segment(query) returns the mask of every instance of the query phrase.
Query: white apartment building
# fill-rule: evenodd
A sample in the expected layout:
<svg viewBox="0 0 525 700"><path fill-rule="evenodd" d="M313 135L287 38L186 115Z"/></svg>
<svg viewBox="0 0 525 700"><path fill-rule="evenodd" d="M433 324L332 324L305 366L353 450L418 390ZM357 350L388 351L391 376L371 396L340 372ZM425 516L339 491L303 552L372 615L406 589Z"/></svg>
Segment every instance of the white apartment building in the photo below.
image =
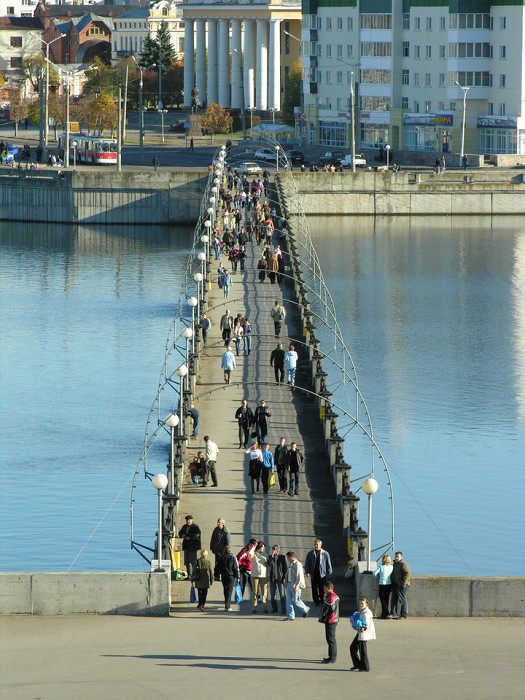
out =
<svg viewBox="0 0 525 700"><path fill-rule="evenodd" d="M303 0L302 58L303 112L301 126L307 143L348 148L350 144L350 103L353 84L356 143L359 150L389 144L391 148L441 153L461 151L464 101L466 110L464 151L472 153L489 154L498 153L525 154L525 8L521 0L506 0L506 4L497 5L487 0L450 0L438 5L435 0Z"/></svg>
<svg viewBox="0 0 525 700"><path fill-rule="evenodd" d="M37 0L0 0L0 17L8 16L17 17L32 17L37 4Z"/></svg>

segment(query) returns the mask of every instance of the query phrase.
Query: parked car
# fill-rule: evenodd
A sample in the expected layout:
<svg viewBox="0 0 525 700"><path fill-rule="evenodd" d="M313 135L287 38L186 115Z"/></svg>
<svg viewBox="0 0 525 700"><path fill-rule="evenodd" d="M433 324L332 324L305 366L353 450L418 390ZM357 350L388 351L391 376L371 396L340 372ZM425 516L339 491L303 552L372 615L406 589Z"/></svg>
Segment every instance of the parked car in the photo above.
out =
<svg viewBox="0 0 525 700"><path fill-rule="evenodd" d="M300 164L304 163L305 159L303 154L301 151L295 150L289 150L284 153L290 162Z"/></svg>
<svg viewBox="0 0 525 700"><path fill-rule="evenodd" d="M347 156L342 150L336 150L332 151L329 151L319 158L319 166L331 165L335 165L336 166L341 165L342 160Z"/></svg>
<svg viewBox="0 0 525 700"><path fill-rule="evenodd" d="M356 168L363 168L367 166L366 160L362 154L356 154L355 159L355 164ZM347 154L344 159L341 160L341 165L345 168L352 168L352 154Z"/></svg>
<svg viewBox="0 0 525 700"><path fill-rule="evenodd" d="M262 169L257 163L253 162L243 162L234 168L238 174L245 174L249 175L254 174L262 174Z"/></svg>
<svg viewBox="0 0 525 700"><path fill-rule="evenodd" d="M269 148L259 148L255 153L255 157L257 160L261 160L269 162L276 162L276 150Z"/></svg>

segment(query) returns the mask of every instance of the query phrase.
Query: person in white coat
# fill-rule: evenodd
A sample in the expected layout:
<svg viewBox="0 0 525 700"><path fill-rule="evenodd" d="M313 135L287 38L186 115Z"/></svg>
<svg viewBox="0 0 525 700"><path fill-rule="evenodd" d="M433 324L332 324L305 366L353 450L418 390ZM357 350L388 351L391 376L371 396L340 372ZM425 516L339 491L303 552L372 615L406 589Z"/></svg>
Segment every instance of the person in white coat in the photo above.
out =
<svg viewBox="0 0 525 700"><path fill-rule="evenodd" d="M266 546L263 541L259 541L256 546L254 551L251 555L252 561L252 567L251 576L253 591L253 614L257 613L258 597L260 593L261 600L263 605L264 613L268 613L267 598L268 578L267 557L264 552Z"/></svg>
<svg viewBox="0 0 525 700"><path fill-rule="evenodd" d="M289 551L287 554L288 567L286 575L286 608L287 616L284 620L293 621L295 618L295 606L302 612L302 617L305 618L309 615L309 609L301 599L301 589L306 588L303 566L297 559L295 552Z"/></svg>
<svg viewBox="0 0 525 700"><path fill-rule="evenodd" d="M285 353L284 360L284 364L287 374L287 384L291 385L295 385L295 377L298 358L298 355L293 344L289 346L289 350Z"/></svg>
<svg viewBox="0 0 525 700"><path fill-rule="evenodd" d="M359 609L351 618L357 617L357 633L350 646L350 652L353 665L350 671L370 672L370 667L367 651L367 640L376 639L375 628L372 613L369 608L369 599L362 597L359 602Z"/></svg>

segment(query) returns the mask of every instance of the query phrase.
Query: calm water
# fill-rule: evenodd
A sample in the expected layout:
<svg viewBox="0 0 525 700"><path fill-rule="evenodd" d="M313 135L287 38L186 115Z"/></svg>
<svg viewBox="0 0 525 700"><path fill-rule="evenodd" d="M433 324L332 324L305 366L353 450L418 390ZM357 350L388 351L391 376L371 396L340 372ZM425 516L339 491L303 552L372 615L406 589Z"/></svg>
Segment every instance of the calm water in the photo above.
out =
<svg viewBox="0 0 525 700"><path fill-rule="evenodd" d="M332 219L309 221L325 276L337 303L339 320L358 369L360 385L372 415L376 438L391 467L395 491L396 543L416 572L525 576L521 547L524 529L525 405L525 225L522 221L444 220L398 220L374 228L370 220ZM191 241L191 230L99 229L0 224L1 381L0 570L67 570L137 570L147 566L129 547L130 480L141 450L146 417L157 387L165 342ZM153 545L156 501L154 493L135 510L137 540ZM387 537L388 507L383 476L379 472L380 491L374 501L374 541L378 546ZM355 476L368 460L368 449L352 436L347 441ZM360 514L366 523L366 506Z"/></svg>

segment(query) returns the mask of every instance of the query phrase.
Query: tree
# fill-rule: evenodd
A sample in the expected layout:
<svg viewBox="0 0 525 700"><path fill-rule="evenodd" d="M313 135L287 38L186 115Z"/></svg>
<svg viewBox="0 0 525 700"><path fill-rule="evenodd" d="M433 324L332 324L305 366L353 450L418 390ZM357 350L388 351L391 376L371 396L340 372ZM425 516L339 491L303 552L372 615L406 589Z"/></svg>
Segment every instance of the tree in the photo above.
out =
<svg viewBox="0 0 525 700"><path fill-rule="evenodd" d="M117 76L117 72L115 68L108 66L98 57L96 57L91 67L91 69L87 74L87 80L83 88L84 94L94 94L97 96L104 94L114 94L117 86L118 88Z"/></svg>
<svg viewBox="0 0 525 700"><path fill-rule="evenodd" d="M86 95L77 101L72 103L70 107L70 121L79 123L81 129L85 128L89 130L90 116L91 110L93 109L93 105L97 98L94 94Z"/></svg>
<svg viewBox="0 0 525 700"><path fill-rule="evenodd" d="M104 93L94 100L89 111L88 122L88 128L94 130L96 129L102 132L107 129L112 130L116 129L117 119L117 106L111 95Z"/></svg>
<svg viewBox="0 0 525 700"><path fill-rule="evenodd" d="M295 125L295 117L294 108L301 106L301 64L299 60L295 65L293 69L289 72L285 82L285 97L283 103L282 116L283 122L293 126Z"/></svg>
<svg viewBox="0 0 525 700"><path fill-rule="evenodd" d="M33 91L39 93L40 76L45 75L46 61L42 54L33 54L24 58L22 62L22 69L24 77L30 82L33 88ZM49 65L49 87L53 89L57 88L60 82L60 76L57 70L51 65Z"/></svg>
<svg viewBox="0 0 525 700"><path fill-rule="evenodd" d="M6 82L5 75L4 73L0 71L0 87L2 87L5 83Z"/></svg>
<svg viewBox="0 0 525 700"><path fill-rule="evenodd" d="M183 100L184 80L183 74L184 72L184 62L174 61L166 72L163 87L163 92L168 98L167 102L174 104L178 107Z"/></svg>
<svg viewBox="0 0 525 700"><path fill-rule="evenodd" d="M231 114L219 104L212 101L202 116L201 124L202 128L206 129L211 135L212 142L215 133L227 133L231 130L232 119Z"/></svg>
<svg viewBox="0 0 525 700"><path fill-rule="evenodd" d="M161 58L162 66L163 70L167 70L176 59L175 51L171 43L171 37L167 22L161 22L155 39L146 38L143 44L143 49L140 60L140 65L145 68L149 68L154 65L158 68L159 58Z"/></svg>

